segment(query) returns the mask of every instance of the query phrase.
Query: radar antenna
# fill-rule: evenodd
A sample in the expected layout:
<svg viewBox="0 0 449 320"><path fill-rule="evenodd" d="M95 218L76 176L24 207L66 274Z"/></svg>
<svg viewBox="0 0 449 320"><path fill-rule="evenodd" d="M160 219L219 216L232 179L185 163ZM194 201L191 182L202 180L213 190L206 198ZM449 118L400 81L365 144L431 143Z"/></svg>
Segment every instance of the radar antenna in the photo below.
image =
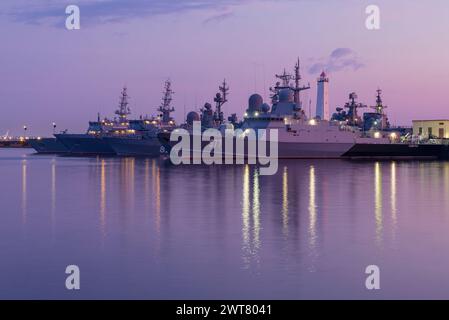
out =
<svg viewBox="0 0 449 320"><path fill-rule="evenodd" d="M119 107L115 112L115 114L119 116L119 120L122 121L126 121L127 117L131 112L129 106L128 97L129 99L127 92L127 88L125 85L122 90L119 102Z"/></svg>
<svg viewBox="0 0 449 320"><path fill-rule="evenodd" d="M371 106L371 108L375 110L376 113L384 115L384 109L389 107L383 105L383 102L381 97L382 91L379 87L376 92L377 92L376 101L376 106Z"/></svg>
<svg viewBox="0 0 449 320"><path fill-rule="evenodd" d="M304 86L300 87L300 81L302 78L300 74L300 62L299 57L296 63L294 70L295 70L295 74L293 78L295 82L295 87L291 89L294 91L294 101L296 105L301 109L300 92L302 91L310 89L310 83L306 86Z"/></svg>
<svg viewBox="0 0 449 320"><path fill-rule="evenodd" d="M170 105L172 101L174 92L171 88L171 83L170 79L169 79L165 81L163 94L162 103L157 110L157 111L161 112L162 123L166 124L173 120L170 116L170 113L176 110L172 107Z"/></svg>
<svg viewBox="0 0 449 320"><path fill-rule="evenodd" d="M223 113L221 109L224 104L228 101L227 96L229 92L229 85L228 87L226 81L224 78L222 85L219 86L219 91L216 95L214 99L214 101L216 104L216 109L214 113L214 121L218 123L223 123L224 119Z"/></svg>
<svg viewBox="0 0 449 320"><path fill-rule="evenodd" d="M357 103L356 100L358 98L357 93L353 92L349 94L349 99L350 101L346 103L344 107L348 109L348 124L351 125L360 125L361 123L361 119L359 115L358 114L358 109L361 108L366 108L367 106L361 103Z"/></svg>

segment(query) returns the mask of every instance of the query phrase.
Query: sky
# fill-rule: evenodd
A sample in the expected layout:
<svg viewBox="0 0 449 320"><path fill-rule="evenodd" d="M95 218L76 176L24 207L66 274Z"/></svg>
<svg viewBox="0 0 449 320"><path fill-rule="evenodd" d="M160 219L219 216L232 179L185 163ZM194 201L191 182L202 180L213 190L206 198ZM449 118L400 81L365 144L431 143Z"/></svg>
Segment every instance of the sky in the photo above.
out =
<svg viewBox="0 0 449 320"><path fill-rule="evenodd" d="M186 112L199 109L206 102L212 102L219 85L225 77L230 87L229 102L223 107L226 114L237 113L241 118L247 106L248 97L256 91L269 101L269 89L275 82L274 74L293 69L296 59L300 58L303 85L310 82L311 89L301 95L308 114L309 100L313 114L316 98L316 79L324 68L330 79L330 100L331 112L345 103L350 92L357 92L360 102L374 106L376 89L381 87L391 124L410 125L413 119L449 118L449 105L447 97L449 86L449 2L445 0L371 0L78 0L1 0L0 5L0 31L2 42L0 49L0 94L1 100L0 133L21 134L23 125L27 125L29 135L49 136L52 132L52 122L56 122L58 130L68 129L70 133L86 131L88 120L95 120L98 112L111 118L117 106L121 87L127 85L133 117L155 114L161 100L164 81L170 78L175 93L173 101L175 119L181 123ZM67 30L65 7L72 4L80 6L80 30ZM372 3L380 8L380 30L367 30L365 8Z"/></svg>

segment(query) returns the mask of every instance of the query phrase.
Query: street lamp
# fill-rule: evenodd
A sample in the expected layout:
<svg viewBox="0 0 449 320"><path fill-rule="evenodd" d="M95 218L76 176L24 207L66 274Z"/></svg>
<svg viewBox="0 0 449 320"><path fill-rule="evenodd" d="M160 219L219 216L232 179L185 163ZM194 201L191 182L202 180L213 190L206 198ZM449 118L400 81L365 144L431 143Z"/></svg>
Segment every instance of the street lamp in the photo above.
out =
<svg viewBox="0 0 449 320"><path fill-rule="evenodd" d="M56 123L54 122L52 123L53 129L53 135L55 133L56 127Z"/></svg>
<svg viewBox="0 0 449 320"><path fill-rule="evenodd" d="M24 139L26 137L26 133L28 128L27 127L26 125L23 126L24 134Z"/></svg>

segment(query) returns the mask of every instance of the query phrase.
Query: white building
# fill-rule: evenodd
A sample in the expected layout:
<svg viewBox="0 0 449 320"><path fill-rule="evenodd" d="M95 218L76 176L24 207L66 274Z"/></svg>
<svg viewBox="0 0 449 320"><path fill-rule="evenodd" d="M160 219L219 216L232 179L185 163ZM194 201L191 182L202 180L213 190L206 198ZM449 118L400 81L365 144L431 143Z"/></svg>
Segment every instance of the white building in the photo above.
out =
<svg viewBox="0 0 449 320"><path fill-rule="evenodd" d="M449 139L449 120L445 119L439 120L412 120L413 126L413 135L424 139L428 138L432 138Z"/></svg>
<svg viewBox="0 0 449 320"><path fill-rule="evenodd" d="M321 119L324 120L328 120L330 119L329 108L329 79L326 75L324 71L323 71L320 76L317 80L317 96L316 113L316 117Z"/></svg>

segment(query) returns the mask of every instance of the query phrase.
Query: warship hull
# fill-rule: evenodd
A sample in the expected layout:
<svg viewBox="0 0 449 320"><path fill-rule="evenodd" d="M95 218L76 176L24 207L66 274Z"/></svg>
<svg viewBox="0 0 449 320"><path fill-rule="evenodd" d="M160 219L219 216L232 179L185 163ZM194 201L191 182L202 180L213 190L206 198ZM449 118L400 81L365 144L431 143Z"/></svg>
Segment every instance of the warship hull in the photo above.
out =
<svg viewBox="0 0 449 320"><path fill-rule="evenodd" d="M320 142L284 142L280 141L278 144L278 158L283 159L445 159L449 158L449 146L432 144L419 144L419 145L395 143L371 143L343 142L339 143L333 142L324 143ZM170 134L160 134L159 138L163 146L169 152L177 142L170 141ZM234 147L232 153L226 154L223 146L223 157L242 157L247 158L249 151L246 143L243 154L239 154L236 150L234 139ZM193 149L193 144L191 141L191 154L194 157L200 157L205 148L210 142L201 142L201 150ZM269 144L266 145L266 154L270 154ZM221 146L225 145L224 138Z"/></svg>
<svg viewBox="0 0 449 320"><path fill-rule="evenodd" d="M360 159L441 159L446 158L448 154L447 150L447 146L435 144L408 144L393 143L389 144L356 144L342 156L345 158Z"/></svg>
<svg viewBox="0 0 449 320"><path fill-rule="evenodd" d="M157 137L139 137L141 138L133 137L108 137L104 139L114 151L117 155L122 156L150 157L158 157L161 153L161 144Z"/></svg>
<svg viewBox="0 0 449 320"><path fill-rule="evenodd" d="M339 143L310 143L278 142L278 158L283 159L335 159L340 158L353 147L354 144L345 142ZM232 153L225 149L225 139L223 139L221 144L223 149L223 157L228 158L234 158L236 157L247 158L250 151L246 142L244 146L243 153L239 152L236 147L237 143L235 138L234 140ZM178 142L170 141L170 135L166 133L164 134L159 134L159 139L161 144L169 154L171 150ZM192 156L196 157L201 155L204 150L211 142L201 142L201 149L195 149L193 145L193 139L191 139L190 147ZM267 145L265 153L269 155L272 154L268 143ZM256 148L256 152L258 152L257 147Z"/></svg>
<svg viewBox="0 0 449 320"><path fill-rule="evenodd" d="M68 152L68 149L59 141L55 138L43 138L41 139L31 139L30 138L29 143L33 149L34 148L37 153L42 154L63 154Z"/></svg>
<svg viewBox="0 0 449 320"><path fill-rule="evenodd" d="M58 134L54 136L56 136L57 140L63 144L67 149L68 154L73 155L115 155L115 152L104 138L100 136L85 134Z"/></svg>

